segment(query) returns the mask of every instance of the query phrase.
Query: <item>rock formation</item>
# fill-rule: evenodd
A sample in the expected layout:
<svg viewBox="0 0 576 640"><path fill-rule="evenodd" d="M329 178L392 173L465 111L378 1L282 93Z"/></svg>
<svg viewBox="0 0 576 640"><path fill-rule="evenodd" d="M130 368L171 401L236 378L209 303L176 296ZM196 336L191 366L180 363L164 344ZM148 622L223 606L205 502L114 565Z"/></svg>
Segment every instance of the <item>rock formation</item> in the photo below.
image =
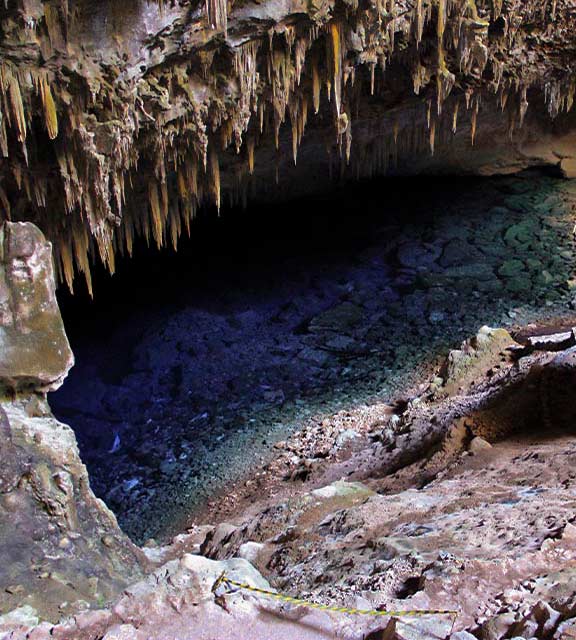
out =
<svg viewBox="0 0 576 640"><path fill-rule="evenodd" d="M344 178L390 172L448 171L506 172L534 164L551 164L572 175L575 168L573 123L574 51L573 7L571 0L345 0L240 2L209 0L205 4L183 0L159 1L7 0L0 14L0 215L12 220L33 220L55 244L57 272L72 287L75 270L83 273L90 287L90 259L96 255L113 271L116 252L132 252L135 233L161 244L176 243L202 203L242 202L250 195L265 197L320 188L327 185L329 172Z"/></svg>
<svg viewBox="0 0 576 640"><path fill-rule="evenodd" d="M5 223L0 230L0 289L1 301L0 332L0 565L0 607L3 612L18 608L20 615L54 621L92 605L105 602L120 589L140 576L146 559L119 529L114 516L91 492L87 472L79 457L75 437L71 429L54 418L46 401L46 391L61 384L73 362L54 292L51 246L31 223Z"/></svg>
<svg viewBox="0 0 576 640"><path fill-rule="evenodd" d="M278 442L274 458L207 512L219 522L192 528L166 546L136 547L120 530L113 514L92 492L72 431L53 417L45 395L60 386L74 362L55 297L55 277L72 287L79 272L91 291L91 260L98 259L113 273L117 254L132 253L136 237L173 247L201 207L275 198L326 188L331 180L383 174L434 172L508 173L543 164L566 176L576 176L575 55L574 0L206 0L206 4L184 0L5 0L0 9L0 558L0 637L12 640L135 640L258 638L371 640L528 638L567 640L576 628L575 421L576 334L572 324L529 328L515 335L486 327L450 355L429 379L392 403L357 407ZM552 243L545 212L560 206L563 214L552 226L565 233L574 194L569 187L519 203L513 192L504 202L520 215L504 232L484 236L516 255L502 260L454 237L452 243L402 242L392 246L400 293L421 281L434 292L411 299L417 315L426 307L431 324L444 321L433 298L456 281L514 294L558 285L558 301L573 296L575 281L560 262L573 259L571 250L553 260L534 251L530 228ZM306 358L355 350L365 311L347 298L317 310L307 323ZM315 610L290 601L290 597L361 610L458 610L455 626L444 616L368 616ZM265 600L259 592L222 589L221 573L260 589L286 592L286 601ZM172 474L179 469L169 450L160 471ZM163 357L174 363L163 335ZM385 340L367 330L362 340ZM473 263L460 261L474 248Z"/></svg>
<svg viewBox="0 0 576 640"><path fill-rule="evenodd" d="M65 333L56 298L52 262L51 246L43 237L40 231L30 223L5 223L0 230L0 342L2 353L0 364L0 378L2 386L2 393L32 391L44 392L59 387L73 364L73 356Z"/></svg>

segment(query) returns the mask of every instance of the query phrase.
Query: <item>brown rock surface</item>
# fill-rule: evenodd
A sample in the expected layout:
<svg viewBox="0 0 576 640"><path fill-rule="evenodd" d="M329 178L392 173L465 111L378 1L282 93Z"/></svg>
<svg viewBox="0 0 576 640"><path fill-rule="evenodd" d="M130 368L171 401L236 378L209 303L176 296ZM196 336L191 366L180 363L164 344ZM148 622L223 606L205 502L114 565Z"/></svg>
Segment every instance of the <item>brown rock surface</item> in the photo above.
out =
<svg viewBox="0 0 576 640"><path fill-rule="evenodd" d="M0 611L6 612L24 605L31 606L42 619L54 621L92 606L106 602L128 584L139 577L146 558L119 529L114 516L91 492L87 472L80 459L74 435L71 429L54 419L45 400L36 394L0 404L0 458L2 462L0 478Z"/></svg>
<svg viewBox="0 0 576 640"><path fill-rule="evenodd" d="M575 382L574 346L559 352L534 350L525 334L520 338L529 346L523 347L508 335L485 327L459 350L466 355L466 366L455 370L442 367L431 383L403 405L381 407L347 416L348 426L358 432L346 455L328 453L322 466L311 470L306 482L275 478L252 494L250 506L240 504L228 523L198 529L177 539L173 547L147 549L149 558L161 566L144 580L128 588L109 609L84 613L54 626L36 627L28 609L19 609L23 637L116 640L123 638L198 640L237 638L361 639L429 640L449 637L454 640L514 638L561 639L569 637L576 612L575 444L573 430L574 400L564 392ZM353 616L278 602L247 591L212 587L223 570L230 579L318 602L361 609L457 609L459 615L454 629L449 616L396 617ZM314 442L299 433L280 448L278 465L283 456L297 457L300 445L311 455ZM209 555L213 560L185 552L189 549ZM538 344L554 344L540 335ZM257 570L238 555L250 558Z"/></svg>

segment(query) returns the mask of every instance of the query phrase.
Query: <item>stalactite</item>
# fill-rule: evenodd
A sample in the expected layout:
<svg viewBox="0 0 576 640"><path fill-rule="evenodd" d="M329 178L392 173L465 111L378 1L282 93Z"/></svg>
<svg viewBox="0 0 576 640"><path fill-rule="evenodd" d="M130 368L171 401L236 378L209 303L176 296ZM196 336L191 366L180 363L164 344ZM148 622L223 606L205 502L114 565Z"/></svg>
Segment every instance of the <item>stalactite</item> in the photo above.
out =
<svg viewBox="0 0 576 640"><path fill-rule="evenodd" d="M20 85L18 79L7 65L0 65L0 85L3 93L7 98L7 107L6 114L11 125L17 131L17 138L19 142L24 143L26 139L27 133L26 119L24 109Z"/></svg>
<svg viewBox="0 0 576 640"><path fill-rule="evenodd" d="M45 124L48 135L51 140L54 140L58 135L58 119L56 107L49 84L46 77L42 76L39 80L38 85L41 98L43 104Z"/></svg>
<svg viewBox="0 0 576 640"><path fill-rule="evenodd" d="M331 39L332 43L333 78L334 94L337 117L339 116L341 111L342 72L342 52L340 27L338 23L332 22L330 26Z"/></svg>
<svg viewBox="0 0 576 640"><path fill-rule="evenodd" d="M529 105L527 98L527 90L524 86L520 92L519 99L519 127L522 127L524 122L525 116L527 112Z"/></svg>
<svg viewBox="0 0 576 640"><path fill-rule="evenodd" d="M59 3L44 3L44 17L46 24L49 39L51 47L55 48L62 51L66 49L67 41L67 22L68 0L61 0Z"/></svg>
<svg viewBox="0 0 576 640"><path fill-rule="evenodd" d="M24 41L40 40L46 66L18 71L7 56L0 64L0 156L11 159L2 166L2 187L12 200L12 212L30 210L44 222L58 199L68 217L47 225L64 244L72 242L72 270L64 248L59 268L64 278L89 271L86 256L97 250L111 270L115 251L132 251L135 235L153 236L159 247L169 241L173 246L201 205L228 197L232 203L245 200L248 190L263 181L252 179L256 146L273 134L281 151L290 135L295 162L306 130L309 104L319 114L324 82L337 136L341 170L372 176L411 155L443 147L452 119L452 131L456 134L462 93L471 109L471 140L475 142L480 95L493 92L509 120L509 133L525 119L528 92L543 90L551 118L573 107L575 85L569 68L538 77L507 64L507 53L527 46L526 36L542 28L549 38L551 19L562 20L561 3L551 0L541 4L496 0L413 0L407 3L384 0L360 6L351 0L330 13L309 14L309 22L292 17L275 23L263 37L251 31L234 30L230 38L208 31L199 23L181 42L185 55L175 57L170 53L141 76L127 81L122 61L90 71L90 79L78 73L72 82L56 70L57 56L67 56L67 1L51 0L38 29L30 27ZM384 103L382 124L375 127L369 149L352 148L352 119L368 92L378 96L368 104ZM410 118L386 112L386 102L409 78L397 79L400 68L410 69L415 94L423 96ZM227 0L206 0L209 25L216 30L226 30L228 15ZM41 165L37 134L42 119L49 139L58 139L50 148L54 166L49 171ZM139 193L148 189L149 213L143 216L126 205L126 189ZM181 23L177 21L158 37L160 49L177 32ZM445 122L441 114L456 85L459 93ZM489 35L485 18L491 12L492 21L504 16ZM246 150L238 161L231 156L230 147L239 153L245 143ZM220 161L229 178L220 186ZM32 164L28 171L24 160L29 151ZM76 235L84 228L86 237Z"/></svg>
<svg viewBox="0 0 576 640"><path fill-rule="evenodd" d="M74 270L72 253L69 239L61 239L59 246L60 261L62 266L63 275L69 289L73 294L74 288L73 286L74 282Z"/></svg>
<svg viewBox="0 0 576 640"><path fill-rule="evenodd" d="M414 8L415 13L416 35L416 42L418 46L422 39L424 27L423 2L423 0L416 0L415 9Z"/></svg>
<svg viewBox="0 0 576 640"><path fill-rule="evenodd" d="M163 229L161 208L157 182L155 180L151 180L148 186L148 190L150 210L150 215L152 223L152 233L158 248L161 248L162 244L162 227Z"/></svg>
<svg viewBox="0 0 576 640"><path fill-rule="evenodd" d="M72 238L74 250L74 256L80 272L84 275L86 284L90 297L93 297L93 290L90 265L88 256L89 246L89 241L86 227L82 226L79 228L75 228L72 234Z"/></svg>
<svg viewBox="0 0 576 640"><path fill-rule="evenodd" d="M437 0L437 35L438 57L439 58L438 67L441 68L445 65L444 42L444 36L446 24L446 0Z"/></svg>
<svg viewBox="0 0 576 640"><path fill-rule="evenodd" d="M215 203L218 210L220 212L221 198L221 193L220 170L218 154L212 146L209 156L210 162L211 186Z"/></svg>
<svg viewBox="0 0 576 640"><path fill-rule="evenodd" d="M492 20L495 21L500 17L502 9L503 0L492 0Z"/></svg>
<svg viewBox="0 0 576 640"><path fill-rule="evenodd" d="M473 107L471 117L471 143L474 147L476 137L477 125L477 118L479 110L479 99L477 98Z"/></svg>
<svg viewBox="0 0 576 640"><path fill-rule="evenodd" d="M2 101L0 98L0 154L5 158L7 158L9 154L8 147L8 142L6 126L6 117L3 113ZM0 73L0 89L2 88L1 71Z"/></svg>
<svg viewBox="0 0 576 640"><path fill-rule="evenodd" d="M318 62L316 57L313 57L312 62L312 73L313 95L313 102L314 110L315 114L318 114L320 106L320 99L321 83L320 76L318 68Z"/></svg>
<svg viewBox="0 0 576 640"><path fill-rule="evenodd" d="M254 169L254 158L255 144L255 140L253 136L248 136L246 142L249 173L251 175L253 175Z"/></svg>
<svg viewBox="0 0 576 640"><path fill-rule="evenodd" d="M185 202L190 198L190 194L188 190L188 186L183 167L179 167L177 174L177 183L179 196L182 201Z"/></svg>
<svg viewBox="0 0 576 640"><path fill-rule="evenodd" d="M455 135L457 131L458 118L459 112L459 100L456 100L454 106L452 121L452 131Z"/></svg>
<svg viewBox="0 0 576 640"><path fill-rule="evenodd" d="M206 0L206 10L208 17L208 21L211 27L211 28L226 31L227 27L228 10L227 7L227 0Z"/></svg>
<svg viewBox="0 0 576 640"><path fill-rule="evenodd" d="M11 220L11 207L10 202L6 193L2 186L0 184L0 212L3 218L7 220Z"/></svg>

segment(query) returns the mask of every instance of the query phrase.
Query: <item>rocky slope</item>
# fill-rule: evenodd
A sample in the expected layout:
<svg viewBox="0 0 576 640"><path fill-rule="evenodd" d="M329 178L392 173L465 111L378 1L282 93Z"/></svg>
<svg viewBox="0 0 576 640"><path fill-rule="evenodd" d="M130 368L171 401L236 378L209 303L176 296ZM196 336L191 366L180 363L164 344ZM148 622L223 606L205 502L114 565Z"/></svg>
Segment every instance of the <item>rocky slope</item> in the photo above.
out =
<svg viewBox="0 0 576 640"><path fill-rule="evenodd" d="M298 476L279 473L294 464L292 458L306 442L310 453L323 447L322 440L295 436L279 452L272 477L252 490L227 523L195 528L166 547L145 549L149 561L159 567L145 579L125 589L109 608L79 613L55 625L25 618L26 610L0 618L11 639L164 639L261 638L431 640L439 638L458 640L518 638L570 640L576 626L575 450L573 432L576 409L567 389L575 383L576 335L569 326L529 327L514 340L506 331L482 328L476 337L450 353L444 367L405 404L373 406L333 417L334 426L344 422L359 435L348 450L322 456L322 465L309 468L304 485ZM325 612L277 601L243 590L215 585L223 570L229 579L321 603L365 610L455 609L459 612L455 625L448 615L375 617Z"/></svg>
<svg viewBox="0 0 576 640"><path fill-rule="evenodd" d="M283 0L245 1L207 0L206 5L186 0L159 1L7 0L0 13L0 215L7 219L35 221L56 245L58 272L72 287L75 270L83 273L90 288L90 256L97 256L113 271L117 251L131 253L135 233L162 245L176 242L201 204L245 200L251 194L266 197L323 188L332 174L348 177L393 171L470 170L482 172L514 171L533 164L549 164L574 172L574 8L572 0L322 0L310 3Z"/></svg>

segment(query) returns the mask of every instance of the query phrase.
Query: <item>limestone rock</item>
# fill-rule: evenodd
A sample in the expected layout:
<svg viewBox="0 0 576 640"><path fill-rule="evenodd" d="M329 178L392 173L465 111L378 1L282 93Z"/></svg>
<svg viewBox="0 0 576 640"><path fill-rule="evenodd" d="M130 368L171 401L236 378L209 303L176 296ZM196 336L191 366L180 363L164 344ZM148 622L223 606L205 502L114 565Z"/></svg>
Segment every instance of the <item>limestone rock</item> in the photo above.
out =
<svg viewBox="0 0 576 640"><path fill-rule="evenodd" d="M531 166L548 165L573 176L576 163L574 99L574 32L571 0L507 2L397 0L384 8L378 2L365 6L337 0L237 2L214 0L191 7L189 1L107 3L76 0L73 12L63 0L4 3L2 11L0 153L0 214L3 218L35 221L56 244L59 276L72 287L76 271L82 273L91 287L88 255L99 254L110 270L114 270L114 253L121 245L130 250L136 233L152 237L159 246L177 241L200 205L219 206L226 196L239 203L253 191L262 201L317 192L331 187L330 173L348 181L357 176L433 173L509 174ZM429 257L415 254L409 246L401 259L408 265Z"/></svg>
<svg viewBox="0 0 576 640"><path fill-rule="evenodd" d="M10 391L45 391L55 389L60 386L74 362L56 299L51 250L51 246L37 228L31 223L15 223L5 222L0 229L0 393Z"/></svg>
<svg viewBox="0 0 576 640"><path fill-rule="evenodd" d="M79 612L86 602L93 605L107 601L140 575L146 563L144 556L119 529L115 517L91 491L87 471L80 459L74 434L71 429L54 418L46 402L35 400L34 415L30 415L28 398L0 403L0 501L0 561L4 569L0 574L0 612L8 612L24 604L34 607L41 619L55 621L63 614ZM6 588L17 584L23 588L15 590ZM61 603L69 603L62 611Z"/></svg>

